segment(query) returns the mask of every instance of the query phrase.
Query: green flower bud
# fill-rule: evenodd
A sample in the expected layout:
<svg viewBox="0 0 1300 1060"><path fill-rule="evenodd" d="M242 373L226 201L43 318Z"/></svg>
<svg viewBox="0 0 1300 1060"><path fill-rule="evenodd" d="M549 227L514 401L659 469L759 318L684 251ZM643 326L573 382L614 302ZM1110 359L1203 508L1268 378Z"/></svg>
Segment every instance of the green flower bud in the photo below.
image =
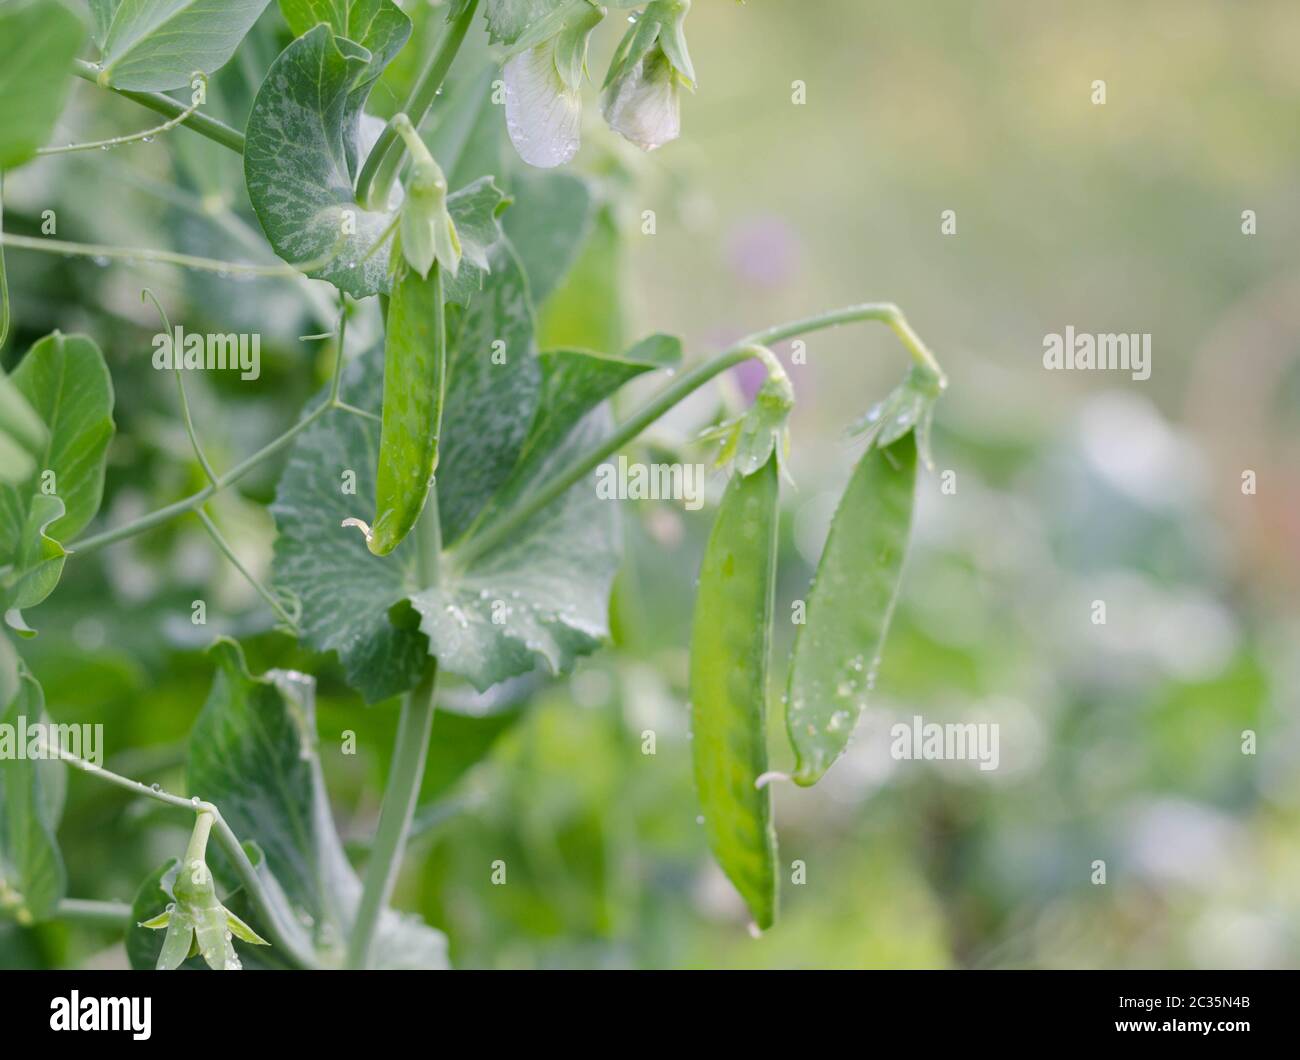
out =
<svg viewBox="0 0 1300 1060"><path fill-rule="evenodd" d="M253 929L221 904L217 897L210 870L206 863L206 846L214 818L213 812L201 810L172 886L173 903L158 915L137 925L144 928L166 931L156 967L161 970L173 970L190 957L200 954L213 970L239 970L242 966L232 944L234 936L253 945L269 945Z"/></svg>
<svg viewBox="0 0 1300 1060"><path fill-rule="evenodd" d="M412 157L411 173L406 183L405 198L400 209L399 227L391 260L398 266L403 260L422 277L426 277L435 261L453 278L457 274L462 254L461 247L454 223L447 209L448 186L443 172L405 114L394 117L394 127L403 138Z"/></svg>

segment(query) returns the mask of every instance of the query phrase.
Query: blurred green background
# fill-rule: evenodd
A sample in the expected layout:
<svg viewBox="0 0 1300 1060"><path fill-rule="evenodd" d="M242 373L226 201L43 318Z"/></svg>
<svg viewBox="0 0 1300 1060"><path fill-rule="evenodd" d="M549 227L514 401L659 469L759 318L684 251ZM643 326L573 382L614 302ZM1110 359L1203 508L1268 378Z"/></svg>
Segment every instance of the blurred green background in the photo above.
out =
<svg viewBox="0 0 1300 1060"><path fill-rule="evenodd" d="M1297 966L1300 953L1300 272L1296 177L1300 170L1300 9L1292 2L910 3L697 0L687 25L700 88L684 105L682 140L643 157L602 129L592 90L577 167L613 185L625 240L629 338L657 329L681 334L696 358L758 327L853 302L897 301L951 376L936 422L934 471L920 479L915 538L873 705L846 755L815 790L776 786L784 904L777 928L752 940L739 900L708 856L692 787L685 680L692 588L711 514L648 502L625 506L629 557L612 604L617 643L562 681L524 682L481 700L452 687L437 722L420 823L395 899L446 932L458 967L1104 967ZM363 709L331 662L297 653L193 521L181 521L70 568L57 594L28 617L42 634L23 648L58 720L104 722L111 769L179 787L183 742L212 674L201 650L219 630L243 637L254 668L293 665L319 673L322 750L341 831L364 857L397 717L395 703ZM10 252L18 335L4 362L52 327L90 331L107 350L120 405L104 512L117 523L199 487L167 380L148 369L143 284L232 330L244 313L264 334L263 386L200 388L192 398L211 458L224 465L282 427L317 384L330 353L295 337L315 329L312 298L289 284L251 284ZM7 227L31 233L53 197L63 238L173 245L251 261L261 236L246 225L236 159L196 137L173 132L165 144L29 166L7 186ZM885 328L866 326L808 336L806 363L789 366L799 399L782 535L778 617L804 594L836 499L858 452L842 430L902 377L905 356ZM183 817L74 775L60 836L74 896L128 901L142 877L184 843ZM892 760L889 725L913 717L1000 724L1001 768ZM1043 370L1042 337L1065 329L1152 334L1153 375ZM0 926L0 966L121 965L121 948L108 932ZM274 467L216 505L222 527L259 571L269 565ZM708 456L689 439L751 382L739 375L680 409L639 451ZM78 135L139 127L141 112L79 84L60 130ZM222 77L234 109L276 51L271 17ZM390 112L417 60L412 47L384 78L374 108ZM771 737L775 769L789 765L775 686ZM619 27L606 27L592 49L598 81ZM202 594L218 618L196 631L188 603ZM778 686L792 626L777 622ZM344 729L358 733L358 756L336 753ZM433 20L424 4L408 4L426 40ZM956 211L957 234L940 234L941 211ZM505 887L489 882L496 859L509 865ZM1257 754L1242 754L1242 730L1257 732ZM1093 600L1107 602L1107 624L1091 622ZM1094 80L1106 81L1106 105L1090 102ZM1241 233L1246 209L1258 215L1258 234ZM955 471L956 493L940 493L942 472Z"/></svg>

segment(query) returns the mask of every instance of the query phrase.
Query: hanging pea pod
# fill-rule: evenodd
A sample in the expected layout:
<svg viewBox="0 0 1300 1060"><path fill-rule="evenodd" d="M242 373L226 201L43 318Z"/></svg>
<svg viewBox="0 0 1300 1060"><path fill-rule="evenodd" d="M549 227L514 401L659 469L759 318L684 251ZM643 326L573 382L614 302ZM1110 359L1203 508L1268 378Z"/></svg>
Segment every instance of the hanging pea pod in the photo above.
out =
<svg viewBox="0 0 1300 1060"><path fill-rule="evenodd" d="M871 691L897 593L910 530L917 460L916 433L910 429L884 446L877 434L855 469L836 511L806 604L805 622L797 631L786 699L787 729L797 758L796 783L806 786L814 784L844 750Z"/></svg>
<svg viewBox="0 0 1300 1060"><path fill-rule="evenodd" d="M709 845L722 868L745 900L760 930L774 923L777 902L776 843L769 788L755 785L767 769L766 734L766 697L775 572L778 481L777 459L774 453L750 476L735 471L727 487L703 559L695 608L691 649L690 686L694 772Z"/></svg>
<svg viewBox="0 0 1300 1060"><path fill-rule="evenodd" d="M368 548L375 555L388 555L412 529L425 505L438 460L438 445L446 383L446 334L441 265L434 263L426 280L415 269L403 267L393 289L387 315L380 450L376 492L376 516L368 538Z"/></svg>

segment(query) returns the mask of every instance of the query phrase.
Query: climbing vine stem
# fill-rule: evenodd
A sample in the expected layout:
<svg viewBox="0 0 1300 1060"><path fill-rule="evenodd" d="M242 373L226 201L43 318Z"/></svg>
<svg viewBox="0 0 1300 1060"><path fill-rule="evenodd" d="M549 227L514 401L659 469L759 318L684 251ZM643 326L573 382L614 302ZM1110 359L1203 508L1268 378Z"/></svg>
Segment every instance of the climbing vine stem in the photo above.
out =
<svg viewBox="0 0 1300 1060"><path fill-rule="evenodd" d="M869 303L844 308L769 328L751 335L678 378L604 440L573 461L520 506L477 533L468 534L462 544L452 547L452 562L461 567L499 545L612 454L618 451L690 394L726 370L748 359L762 359L770 373L781 368L766 347L798 335L841 325L865 321L880 321L892 329L919 368L932 376L941 388L947 382L934 356L917 336L896 306L889 303Z"/></svg>

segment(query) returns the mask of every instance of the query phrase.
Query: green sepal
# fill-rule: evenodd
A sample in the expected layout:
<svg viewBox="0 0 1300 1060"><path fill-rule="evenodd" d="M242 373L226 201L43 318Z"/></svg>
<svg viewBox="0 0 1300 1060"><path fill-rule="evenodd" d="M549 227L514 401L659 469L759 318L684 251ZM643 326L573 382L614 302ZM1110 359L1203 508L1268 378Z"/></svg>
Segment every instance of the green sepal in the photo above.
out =
<svg viewBox="0 0 1300 1060"><path fill-rule="evenodd" d="M742 415L708 430L701 436L704 441L719 441L721 445L716 460L718 467L731 462L737 472L746 477L761 469L775 451L780 471L785 475L785 464L789 448L788 418L794 406L794 391L788 376L778 367L771 371L758 392L750 408Z"/></svg>
<svg viewBox="0 0 1300 1060"><path fill-rule="evenodd" d="M934 467L929 443L935 405L944 387L944 380L919 365L914 365L901 383L883 399L875 404L857 421L847 429L850 436L866 436L869 447L885 448L893 444L909 431L915 431L918 453L926 468Z"/></svg>
<svg viewBox="0 0 1300 1060"><path fill-rule="evenodd" d="M685 38L684 23L690 8L690 0L653 0L638 17L635 24L627 31L616 50L612 59L602 88L607 89L616 81L626 76L657 46L664 54L680 82L693 91L697 82Z"/></svg>

